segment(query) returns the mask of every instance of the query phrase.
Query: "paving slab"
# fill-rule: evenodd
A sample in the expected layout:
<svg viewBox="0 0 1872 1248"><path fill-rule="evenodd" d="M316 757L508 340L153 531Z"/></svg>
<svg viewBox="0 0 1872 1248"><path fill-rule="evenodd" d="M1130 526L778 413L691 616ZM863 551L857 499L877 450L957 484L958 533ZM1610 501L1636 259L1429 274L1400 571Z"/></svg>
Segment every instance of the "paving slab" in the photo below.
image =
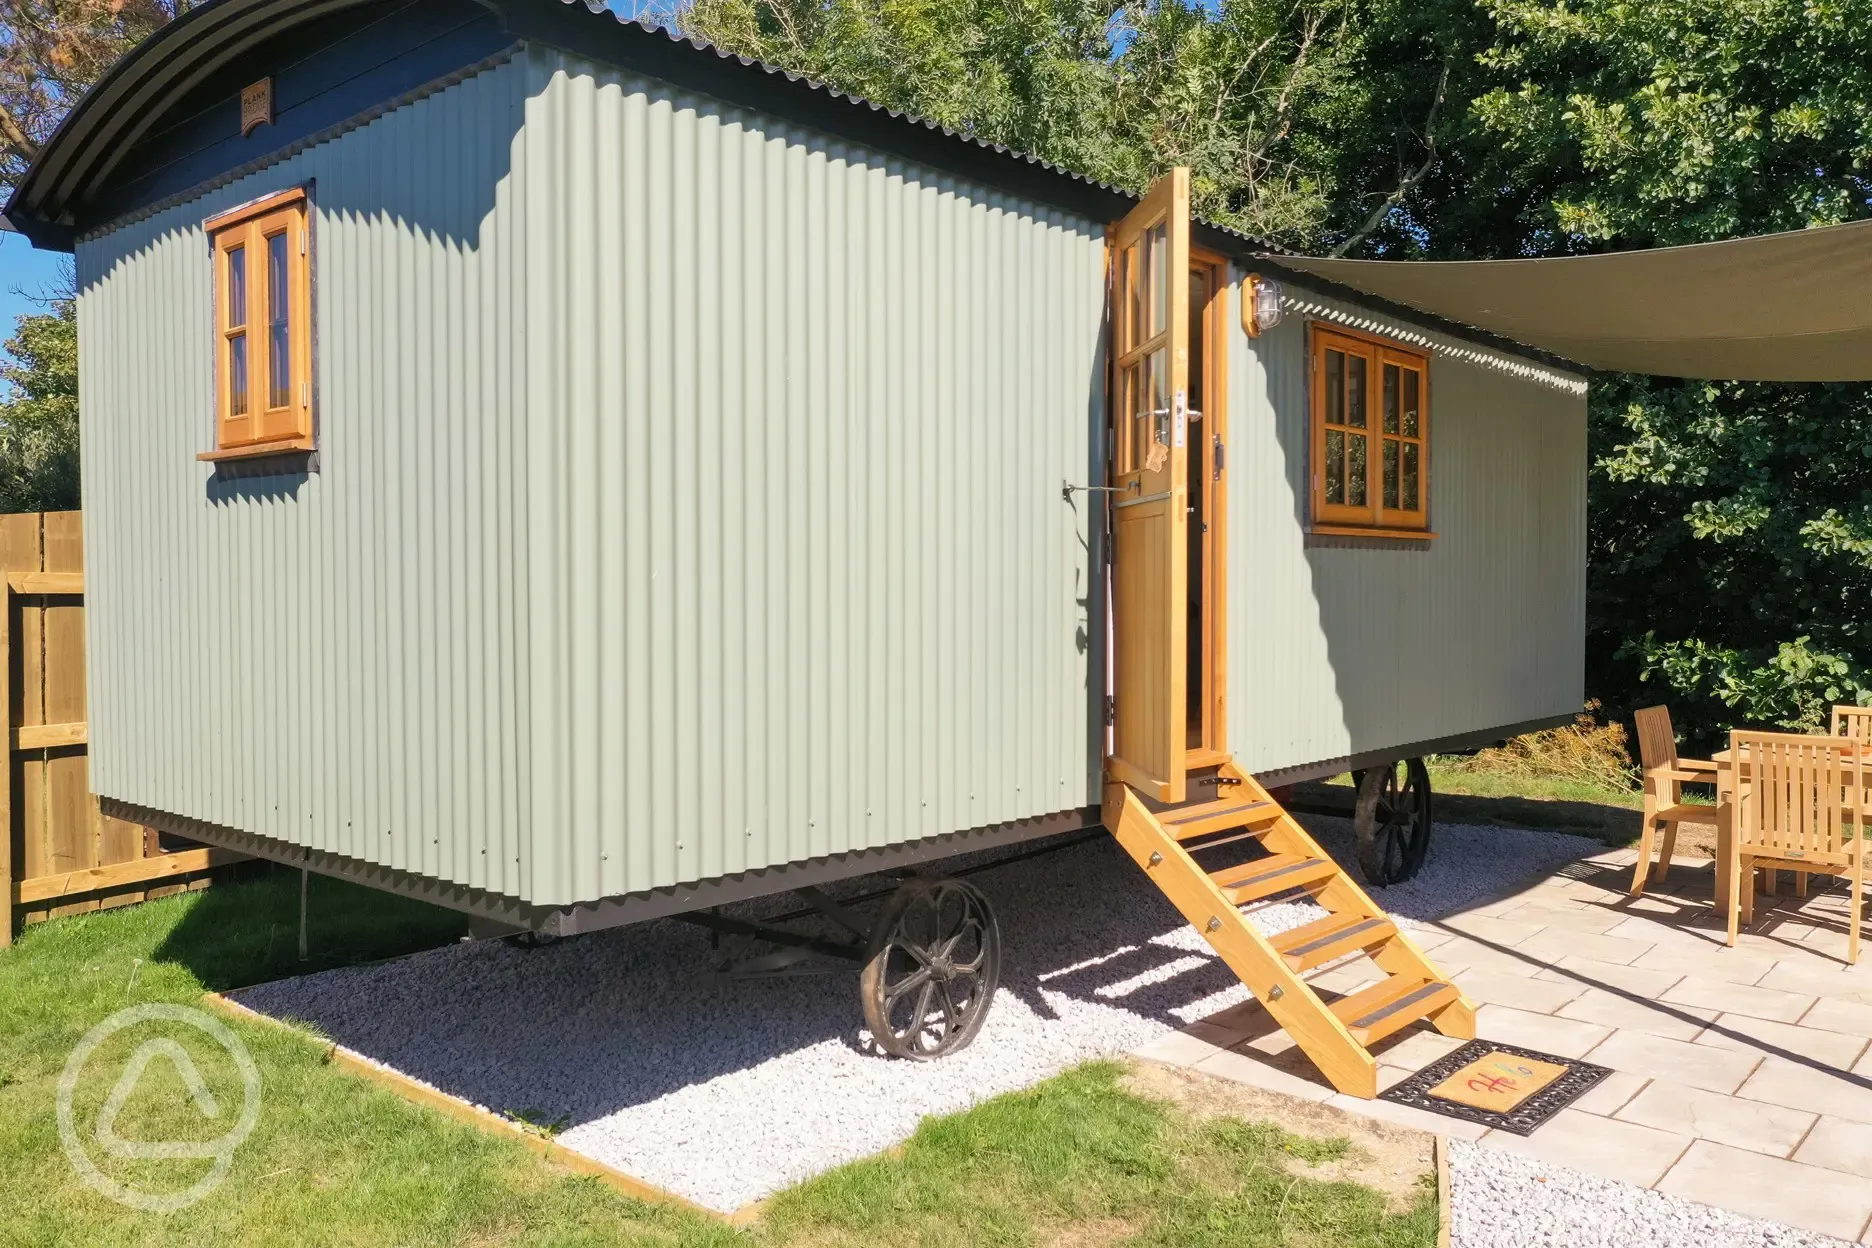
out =
<svg viewBox="0 0 1872 1248"><path fill-rule="evenodd" d="M1841 1181L1839 1173L1816 1166L1771 1157L1707 1140L1697 1140L1657 1186L1661 1191L1851 1241L1859 1238L1872 1218L1872 1185Z"/></svg>
<svg viewBox="0 0 1872 1248"><path fill-rule="evenodd" d="M1719 1015L1696 1039L1696 1043L1751 1051L1791 1059L1806 1058L1842 1071L1848 1070L1869 1045L1865 1038L1826 1031L1800 1025L1780 1023L1739 1015Z"/></svg>
<svg viewBox="0 0 1872 1248"><path fill-rule="evenodd" d="M1823 1115L1793 1155L1793 1160L1872 1180L1872 1125Z"/></svg>
<svg viewBox="0 0 1872 1248"><path fill-rule="evenodd" d="M1774 1106L1656 1079L1615 1114L1616 1118L1684 1135L1710 1140L1777 1157L1787 1157L1799 1146L1819 1117L1811 1112Z"/></svg>
<svg viewBox="0 0 1872 1248"><path fill-rule="evenodd" d="M1536 973L1536 978L1562 982L1577 983L1587 987L1614 989L1651 998L1660 997L1684 977L1685 972L1605 962L1576 955L1570 955Z"/></svg>
<svg viewBox="0 0 1872 1248"><path fill-rule="evenodd" d="M1776 1057L1767 1057L1736 1093L1742 1097L1865 1123L1872 1123L1872 1079L1859 1077L1869 1059L1862 1059L1859 1071L1849 1075L1812 1064L1795 1062Z"/></svg>
<svg viewBox="0 0 1872 1248"><path fill-rule="evenodd" d="M1549 928L1518 943L1514 948L1519 952L1534 954L1549 962L1555 962L1567 956L1583 956L1602 961L1630 965L1655 947L1654 942L1613 935L1598 935L1591 933Z"/></svg>
<svg viewBox="0 0 1872 1248"><path fill-rule="evenodd" d="M1645 1077L1614 1070L1574 1102L1571 1108L1604 1117L1612 1117L1650 1083Z"/></svg>
<svg viewBox="0 0 1872 1248"><path fill-rule="evenodd" d="M1833 998L1822 998L1799 1020L1803 1026L1861 1037L1872 1038L1872 1005Z"/></svg>
<svg viewBox="0 0 1872 1248"><path fill-rule="evenodd" d="M1516 1045L1565 1057L1581 1057L1613 1034L1612 1029L1602 1025L1524 1011L1505 1006L1483 1005L1477 1010L1477 1034L1480 1039Z"/></svg>
<svg viewBox="0 0 1872 1248"><path fill-rule="evenodd" d="M1488 1146L1642 1186L1654 1186L1694 1142L1691 1137L1568 1108L1553 1116L1530 1136L1524 1137L1500 1131L1489 1131L1482 1142Z"/></svg>
<svg viewBox="0 0 1872 1248"><path fill-rule="evenodd" d="M1509 1006L1533 1013L1552 1014L1587 991L1585 985L1541 979L1531 975L1481 968L1471 968L1453 977L1457 985L1470 1000L1478 1004L1495 1004Z"/></svg>
<svg viewBox="0 0 1872 1248"><path fill-rule="evenodd" d="M1758 1055L1658 1037L1631 1030L1620 1030L1582 1056L1591 1062L1651 1078L1722 1093L1733 1093L1748 1079L1762 1060Z"/></svg>
<svg viewBox="0 0 1872 1248"><path fill-rule="evenodd" d="M1560 1017L1596 1023L1616 1028L1626 1028L1665 1038L1687 1041L1693 1040L1718 1015L1718 1011L1690 1006L1665 1004L1629 993L1595 989L1587 991L1556 1012Z"/></svg>
<svg viewBox="0 0 1872 1248"><path fill-rule="evenodd" d="M1739 984L1726 980L1690 975L1663 995L1662 1000L1667 1003L1708 1008L1722 1012L1744 1014L1773 1021L1791 1023L1799 1021L1815 1004L1815 998L1771 989Z"/></svg>

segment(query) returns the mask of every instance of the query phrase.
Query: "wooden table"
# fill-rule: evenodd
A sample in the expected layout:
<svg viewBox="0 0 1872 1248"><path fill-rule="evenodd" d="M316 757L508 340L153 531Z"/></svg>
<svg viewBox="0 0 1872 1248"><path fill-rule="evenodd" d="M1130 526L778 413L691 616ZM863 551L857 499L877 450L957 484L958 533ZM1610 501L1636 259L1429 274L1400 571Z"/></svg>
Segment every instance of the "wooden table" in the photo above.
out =
<svg viewBox="0 0 1872 1248"><path fill-rule="evenodd" d="M1737 785L1735 760L1730 749L1726 748L1713 753L1710 760L1716 764L1716 802L1714 819L1717 829L1714 908L1719 913L1726 912L1734 886L1730 853L1733 839L1735 790ZM1872 812L1872 775L1867 775L1868 787L1860 806L1861 812ZM1872 762L1872 744L1852 743L1868 762Z"/></svg>

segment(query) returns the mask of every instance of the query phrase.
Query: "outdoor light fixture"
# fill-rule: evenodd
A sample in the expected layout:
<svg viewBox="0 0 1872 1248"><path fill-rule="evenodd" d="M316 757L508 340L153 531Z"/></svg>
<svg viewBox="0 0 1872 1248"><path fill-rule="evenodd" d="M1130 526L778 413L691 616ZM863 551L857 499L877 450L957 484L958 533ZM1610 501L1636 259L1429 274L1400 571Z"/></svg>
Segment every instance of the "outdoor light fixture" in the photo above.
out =
<svg viewBox="0 0 1872 1248"><path fill-rule="evenodd" d="M1280 282L1251 273L1245 280L1242 307L1243 327L1251 338L1279 324L1282 316L1283 287Z"/></svg>

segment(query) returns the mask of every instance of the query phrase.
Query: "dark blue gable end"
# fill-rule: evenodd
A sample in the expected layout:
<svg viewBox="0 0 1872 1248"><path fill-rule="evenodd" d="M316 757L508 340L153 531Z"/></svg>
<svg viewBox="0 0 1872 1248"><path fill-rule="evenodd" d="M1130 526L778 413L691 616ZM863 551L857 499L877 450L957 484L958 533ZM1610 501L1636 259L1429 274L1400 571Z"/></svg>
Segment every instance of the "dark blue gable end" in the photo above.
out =
<svg viewBox="0 0 1872 1248"><path fill-rule="evenodd" d="M391 0L298 26L247 51L171 105L156 126L132 146L81 209L75 231L85 231L231 172L503 50L514 42L495 13L472 0ZM275 121L241 137L239 95L246 85L271 76Z"/></svg>

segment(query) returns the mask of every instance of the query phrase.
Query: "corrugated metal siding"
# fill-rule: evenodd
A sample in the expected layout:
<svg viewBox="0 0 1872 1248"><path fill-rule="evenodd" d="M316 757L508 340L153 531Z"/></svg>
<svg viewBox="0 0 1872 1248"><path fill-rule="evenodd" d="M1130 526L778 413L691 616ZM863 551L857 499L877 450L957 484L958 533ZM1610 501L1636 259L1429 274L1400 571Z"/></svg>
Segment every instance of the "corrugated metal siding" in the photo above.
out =
<svg viewBox="0 0 1872 1248"><path fill-rule="evenodd" d="M1586 446L1584 382L1561 373L1291 288L1284 323L1251 341L1231 314L1229 745L1245 768L1267 771L1578 711L1583 695ZM1308 452L1307 324L1332 320L1431 349L1431 526L1438 536L1424 549L1307 538Z"/></svg>
<svg viewBox="0 0 1872 1248"><path fill-rule="evenodd" d="M1090 732L1087 502L1063 502L1060 484L1088 480L1102 428L1103 227L711 100L535 49L522 164L530 214L555 224L528 234L532 548L528 571L535 898L558 901L641 890L1097 804L1097 761Z"/></svg>
<svg viewBox="0 0 1872 1248"><path fill-rule="evenodd" d="M519 238L524 226L511 163L527 70L511 61L204 196L78 246L93 785L106 796L502 893L523 890L520 834L531 803L524 722L528 696L517 661L527 644L524 375L512 346L523 340ZM313 178L320 471L300 478L217 479L194 456L213 445L210 262L201 220L236 203Z"/></svg>

